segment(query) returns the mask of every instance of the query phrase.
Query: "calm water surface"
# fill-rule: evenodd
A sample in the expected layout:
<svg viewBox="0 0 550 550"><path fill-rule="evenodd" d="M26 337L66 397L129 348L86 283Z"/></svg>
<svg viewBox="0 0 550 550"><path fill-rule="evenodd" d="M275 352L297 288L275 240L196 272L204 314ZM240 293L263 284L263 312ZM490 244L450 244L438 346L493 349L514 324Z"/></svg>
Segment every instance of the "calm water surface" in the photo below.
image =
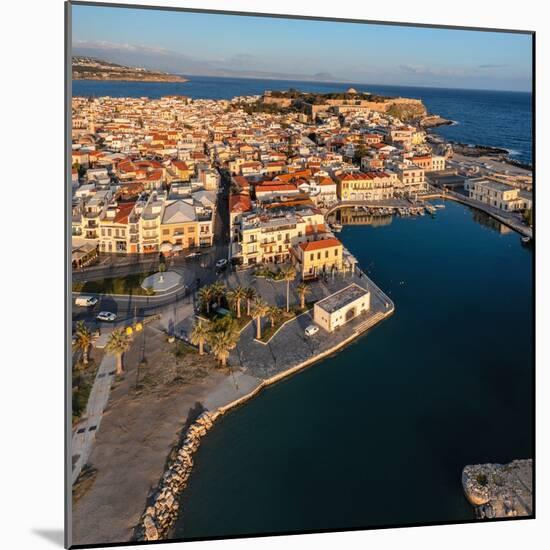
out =
<svg viewBox="0 0 550 550"><path fill-rule="evenodd" d="M461 205L449 203L435 218L396 218L385 227L347 226L340 235L345 244L396 303L396 313L340 353L271 388L220 421L207 437L196 456L195 467L183 500L183 512L174 534L179 538L345 528L470 519L474 516L462 493L460 478L464 464L505 461L532 456L532 251L522 246L516 233L501 233L499 224Z"/></svg>

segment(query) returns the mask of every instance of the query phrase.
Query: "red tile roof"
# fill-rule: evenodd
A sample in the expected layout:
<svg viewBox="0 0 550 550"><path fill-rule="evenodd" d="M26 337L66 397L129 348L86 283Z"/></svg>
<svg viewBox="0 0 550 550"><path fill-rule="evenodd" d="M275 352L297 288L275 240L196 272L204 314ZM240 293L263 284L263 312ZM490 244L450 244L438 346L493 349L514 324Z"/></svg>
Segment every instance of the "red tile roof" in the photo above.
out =
<svg viewBox="0 0 550 550"><path fill-rule="evenodd" d="M241 212L250 211L252 207L251 200L248 194L239 194L237 195L231 195L229 201L229 208L231 213L236 213Z"/></svg>
<svg viewBox="0 0 550 550"><path fill-rule="evenodd" d="M333 238L326 239L303 243L299 245L301 249L305 252L313 251L318 250L340 246L342 246L342 244L338 239Z"/></svg>
<svg viewBox="0 0 550 550"><path fill-rule="evenodd" d="M136 202L129 202L127 203L122 203L118 206L116 214L115 213L114 223L125 224L128 222L128 218Z"/></svg>

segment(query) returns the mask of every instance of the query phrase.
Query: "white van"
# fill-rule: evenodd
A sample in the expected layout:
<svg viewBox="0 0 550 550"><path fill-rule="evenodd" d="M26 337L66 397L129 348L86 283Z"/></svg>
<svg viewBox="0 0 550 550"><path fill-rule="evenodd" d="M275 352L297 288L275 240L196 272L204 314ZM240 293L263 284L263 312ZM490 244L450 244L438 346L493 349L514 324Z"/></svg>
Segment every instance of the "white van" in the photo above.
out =
<svg viewBox="0 0 550 550"><path fill-rule="evenodd" d="M306 336L312 336L316 334L319 330L319 329L320 328L315 325L309 325L304 331Z"/></svg>
<svg viewBox="0 0 550 550"><path fill-rule="evenodd" d="M84 307L88 307L96 305L98 303L98 299L96 297L88 296L80 296L76 298L75 303L76 306Z"/></svg>

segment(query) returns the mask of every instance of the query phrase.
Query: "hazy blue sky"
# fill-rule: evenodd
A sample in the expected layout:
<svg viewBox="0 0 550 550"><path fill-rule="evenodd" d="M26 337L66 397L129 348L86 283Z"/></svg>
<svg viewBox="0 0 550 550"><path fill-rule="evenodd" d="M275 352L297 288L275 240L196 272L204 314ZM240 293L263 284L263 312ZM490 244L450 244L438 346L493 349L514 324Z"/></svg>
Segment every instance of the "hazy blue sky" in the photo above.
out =
<svg viewBox="0 0 550 550"><path fill-rule="evenodd" d="M394 84L506 90L531 90L531 36L519 34L404 27L379 25L220 15L91 6L73 6L73 47L75 53L93 55L112 61L186 74L330 79L370 84ZM388 13L388 17L398 17L398 13Z"/></svg>

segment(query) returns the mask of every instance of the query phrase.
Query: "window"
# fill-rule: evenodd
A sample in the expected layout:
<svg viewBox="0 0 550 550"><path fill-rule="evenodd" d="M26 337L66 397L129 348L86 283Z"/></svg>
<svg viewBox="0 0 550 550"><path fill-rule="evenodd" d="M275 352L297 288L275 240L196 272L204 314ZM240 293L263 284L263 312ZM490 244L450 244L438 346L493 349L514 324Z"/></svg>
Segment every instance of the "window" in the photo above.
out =
<svg viewBox="0 0 550 550"><path fill-rule="evenodd" d="M338 251L339 253L338 249L335 249L334 252L334 256L338 257L336 256L338 256Z"/></svg>
<svg viewBox="0 0 550 550"><path fill-rule="evenodd" d="M321 258L321 254L319 251L317 254L317 259L320 260Z"/></svg>
<svg viewBox="0 0 550 550"><path fill-rule="evenodd" d="M314 255L312 252L310 255L310 261L313 261L314 259Z"/></svg>
<svg viewBox="0 0 550 550"><path fill-rule="evenodd" d="M163 229L162 234L165 235L169 235L169 229Z"/></svg>
<svg viewBox="0 0 550 550"><path fill-rule="evenodd" d="M329 252L327 251L329 250L325 251L325 258L328 258L329 256Z"/></svg>

